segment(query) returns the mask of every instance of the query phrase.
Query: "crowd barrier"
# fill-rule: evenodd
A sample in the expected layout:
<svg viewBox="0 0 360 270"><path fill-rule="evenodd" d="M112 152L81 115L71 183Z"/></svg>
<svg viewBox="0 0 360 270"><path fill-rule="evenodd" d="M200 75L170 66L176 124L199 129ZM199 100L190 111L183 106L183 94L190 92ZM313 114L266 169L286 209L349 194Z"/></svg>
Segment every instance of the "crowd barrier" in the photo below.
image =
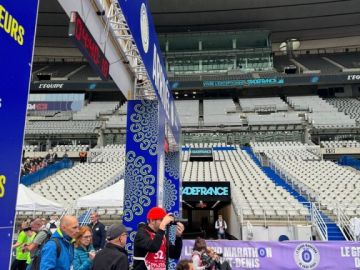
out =
<svg viewBox="0 0 360 270"><path fill-rule="evenodd" d="M40 169L34 173L23 176L20 180L20 183L26 186L29 186L38 182L50 176L63 169L67 168L71 168L73 165L73 161L66 158L62 160L55 163L44 168Z"/></svg>

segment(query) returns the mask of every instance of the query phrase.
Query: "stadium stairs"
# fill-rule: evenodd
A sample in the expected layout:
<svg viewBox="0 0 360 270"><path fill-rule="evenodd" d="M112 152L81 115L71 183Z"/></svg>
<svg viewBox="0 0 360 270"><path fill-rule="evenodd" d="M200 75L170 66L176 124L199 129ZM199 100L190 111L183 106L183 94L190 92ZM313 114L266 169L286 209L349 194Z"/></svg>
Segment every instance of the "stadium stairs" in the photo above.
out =
<svg viewBox="0 0 360 270"><path fill-rule="evenodd" d="M304 204L309 210L310 204L308 200L302 196L293 188L285 181L270 168L271 167L262 166L259 160L254 153L250 147L242 147L242 150L245 150L246 152L252 159L262 170L277 186L281 186L286 190L300 202ZM326 224L328 233L328 241L344 241L346 240L343 234L335 222L326 215L321 211L319 211L321 216Z"/></svg>

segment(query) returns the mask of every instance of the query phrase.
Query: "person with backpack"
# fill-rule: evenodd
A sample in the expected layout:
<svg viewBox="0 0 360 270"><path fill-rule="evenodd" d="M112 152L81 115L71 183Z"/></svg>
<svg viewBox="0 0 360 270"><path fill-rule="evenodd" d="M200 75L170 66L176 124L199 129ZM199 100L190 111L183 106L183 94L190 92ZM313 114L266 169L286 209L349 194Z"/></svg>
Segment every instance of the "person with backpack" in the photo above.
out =
<svg viewBox="0 0 360 270"><path fill-rule="evenodd" d="M225 239L225 233L227 228L227 224L225 220L222 217L222 215L218 215L218 219L215 223L215 228L217 231L218 239Z"/></svg>
<svg viewBox="0 0 360 270"><path fill-rule="evenodd" d="M79 232L79 226L77 218L73 216L64 216L60 222L60 226L52 236L49 241L45 244L41 251L40 270L68 270L72 269L72 265L74 257L74 251L73 240Z"/></svg>
<svg viewBox="0 0 360 270"><path fill-rule="evenodd" d="M37 219L33 220L30 225L32 231L36 233L37 234L33 237L31 241L23 246L23 252L30 252L30 256L28 256L27 263L27 270L31 269L33 259L38 256L39 252L39 251L44 243L50 238L51 234L43 223L41 219L37 218Z"/></svg>

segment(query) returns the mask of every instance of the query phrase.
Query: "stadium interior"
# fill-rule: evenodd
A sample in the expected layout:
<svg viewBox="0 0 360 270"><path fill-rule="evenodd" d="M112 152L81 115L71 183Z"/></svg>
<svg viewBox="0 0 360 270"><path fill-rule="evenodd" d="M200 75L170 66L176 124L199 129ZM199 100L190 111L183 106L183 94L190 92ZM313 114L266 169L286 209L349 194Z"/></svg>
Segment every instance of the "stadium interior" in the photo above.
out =
<svg viewBox="0 0 360 270"><path fill-rule="evenodd" d="M221 213L228 224L227 239L276 241L285 236L291 240L359 240L359 234L354 229L354 220L360 217L360 72L360 38L359 31L360 7L357 0L339 1L318 1L310 4L303 0L291 1L251 1L212 1L181 1L151 0L150 3L168 76L182 128L181 177L183 189L205 183L209 187L228 186L228 198L216 199L216 194L200 197L184 196L182 203L183 217L189 220L185 236L192 239L200 235L208 239L217 236L213 224ZM36 158L46 158L49 152L58 154L55 163L32 173L24 173L20 182L39 195L62 206L70 213L76 213L84 223L94 208L100 213L102 222L108 224L122 217L123 209L121 203L86 204L83 199L96 200L92 195L113 185L118 188L115 196L120 203L123 197L126 144L127 92L118 90L119 81L125 80L120 72L113 72L108 80L102 80L68 36L69 19L62 0L40 0L38 20L24 143L23 163ZM61 215L61 211L32 211L18 210L17 217L18 224L27 217ZM109 0L95 0L91 3L105 22L106 17L98 7L110 7L114 2ZM105 31L96 38L103 48L109 31ZM125 67L127 63L119 59Z"/></svg>

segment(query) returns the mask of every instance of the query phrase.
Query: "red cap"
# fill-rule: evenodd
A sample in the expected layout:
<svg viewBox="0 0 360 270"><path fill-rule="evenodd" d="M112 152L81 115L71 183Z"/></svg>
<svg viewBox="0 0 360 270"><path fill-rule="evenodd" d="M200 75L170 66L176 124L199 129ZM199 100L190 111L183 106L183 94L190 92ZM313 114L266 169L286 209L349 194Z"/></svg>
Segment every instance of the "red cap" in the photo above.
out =
<svg viewBox="0 0 360 270"><path fill-rule="evenodd" d="M150 220L155 220L162 219L167 215L166 211L163 208L159 207L154 207L150 209L147 214L147 219Z"/></svg>

